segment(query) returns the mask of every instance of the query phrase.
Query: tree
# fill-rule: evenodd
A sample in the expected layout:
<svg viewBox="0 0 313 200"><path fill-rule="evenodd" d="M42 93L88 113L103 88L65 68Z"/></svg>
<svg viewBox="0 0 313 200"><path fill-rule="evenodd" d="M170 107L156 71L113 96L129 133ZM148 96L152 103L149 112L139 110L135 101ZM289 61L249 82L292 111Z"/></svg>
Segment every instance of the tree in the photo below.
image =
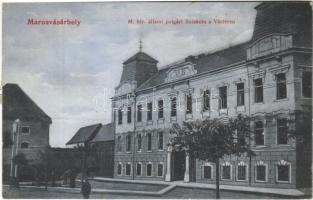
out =
<svg viewBox="0 0 313 200"><path fill-rule="evenodd" d="M216 166L216 198L220 198L219 185L219 162L224 156L231 155L235 155L240 156L246 153L247 154L254 155L253 151L250 148L251 131L250 128L250 118L239 114L236 118L224 120L218 119L206 119L202 121L199 120L191 122L183 122L183 126L174 123L170 132L172 136L170 139L170 144L173 148L174 151L185 151L191 157L204 161L214 162Z"/></svg>

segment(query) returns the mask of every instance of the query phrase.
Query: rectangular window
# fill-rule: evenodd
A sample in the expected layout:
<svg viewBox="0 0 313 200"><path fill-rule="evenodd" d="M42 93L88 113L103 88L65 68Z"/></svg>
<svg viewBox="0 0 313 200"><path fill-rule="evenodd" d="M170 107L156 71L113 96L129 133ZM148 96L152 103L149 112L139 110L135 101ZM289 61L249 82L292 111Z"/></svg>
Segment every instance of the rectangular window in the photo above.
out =
<svg viewBox="0 0 313 200"><path fill-rule="evenodd" d="M255 103L263 102L263 82L262 78L259 78L254 80L255 94Z"/></svg>
<svg viewBox="0 0 313 200"><path fill-rule="evenodd" d="M137 151L141 151L142 147L142 138L141 134L138 134L137 139Z"/></svg>
<svg viewBox="0 0 313 200"><path fill-rule="evenodd" d="M142 120L142 105L137 105L137 122L141 122Z"/></svg>
<svg viewBox="0 0 313 200"><path fill-rule="evenodd" d="M137 176L141 176L141 164L139 163L137 163L136 170L136 174Z"/></svg>
<svg viewBox="0 0 313 200"><path fill-rule="evenodd" d="M24 134L30 134L30 127L27 126L23 126L21 129L21 133Z"/></svg>
<svg viewBox="0 0 313 200"><path fill-rule="evenodd" d="M238 170L237 174L238 172L237 176L237 179L240 181L246 180L247 167L244 165L239 165L237 169Z"/></svg>
<svg viewBox="0 0 313 200"><path fill-rule="evenodd" d="M127 163L129 164L126 164L126 173L125 171L126 176L130 176L131 174L131 164Z"/></svg>
<svg viewBox="0 0 313 200"><path fill-rule="evenodd" d="M164 144L163 137L163 132L159 132L158 135L158 148L159 150L163 150L163 142Z"/></svg>
<svg viewBox="0 0 313 200"><path fill-rule="evenodd" d="M147 136L147 150L150 151L152 150L152 137L151 133L148 133Z"/></svg>
<svg viewBox="0 0 313 200"><path fill-rule="evenodd" d="M206 179L212 179L212 170L211 166L204 166L204 172L203 172L205 180Z"/></svg>
<svg viewBox="0 0 313 200"><path fill-rule="evenodd" d="M192 95L190 94L189 93L186 97L186 114L191 114L192 112Z"/></svg>
<svg viewBox="0 0 313 200"><path fill-rule="evenodd" d="M289 180L289 167L291 166L287 165L277 165L277 180L280 181L288 182Z"/></svg>
<svg viewBox="0 0 313 200"><path fill-rule="evenodd" d="M148 121L152 120L152 102L148 103L147 104L147 119Z"/></svg>
<svg viewBox="0 0 313 200"><path fill-rule="evenodd" d="M119 175L123 174L122 173L122 165L120 164L118 164L117 173Z"/></svg>
<svg viewBox="0 0 313 200"><path fill-rule="evenodd" d="M146 168L147 166L146 170L148 170L146 172L147 176L152 176L152 164L147 164Z"/></svg>
<svg viewBox="0 0 313 200"><path fill-rule="evenodd" d="M281 73L276 75L276 89L277 99L283 99L287 97L286 79L286 75L285 73Z"/></svg>
<svg viewBox="0 0 313 200"><path fill-rule="evenodd" d="M288 143L287 126L287 119L278 119L277 122L277 144L286 144Z"/></svg>
<svg viewBox="0 0 313 200"><path fill-rule="evenodd" d="M259 121L255 122L255 129L254 133L255 141L255 145L264 145L264 132L263 123L262 121Z"/></svg>
<svg viewBox="0 0 313 200"><path fill-rule="evenodd" d="M302 91L303 97L310 98L312 98L312 72L303 72L302 77Z"/></svg>
<svg viewBox="0 0 313 200"><path fill-rule="evenodd" d="M126 138L126 151L129 152L131 151L131 135L127 135Z"/></svg>
<svg viewBox="0 0 313 200"><path fill-rule="evenodd" d="M177 113L177 101L176 97L173 97L171 100L171 117L176 117Z"/></svg>
<svg viewBox="0 0 313 200"><path fill-rule="evenodd" d="M158 164L158 176L163 176L163 164Z"/></svg>
<svg viewBox="0 0 313 200"><path fill-rule="evenodd" d="M130 106L128 107L127 116L127 123L131 123L132 119L132 110Z"/></svg>
<svg viewBox="0 0 313 200"><path fill-rule="evenodd" d="M222 179L226 180L230 180L231 178L231 166L222 166Z"/></svg>
<svg viewBox="0 0 313 200"><path fill-rule="evenodd" d="M21 148L28 148L29 147L29 143L27 142L22 142L21 144Z"/></svg>
<svg viewBox="0 0 313 200"><path fill-rule="evenodd" d="M210 90L205 90L203 93L203 111L207 111L210 110Z"/></svg>
<svg viewBox="0 0 313 200"><path fill-rule="evenodd" d="M121 136L118 136L117 143L117 147L119 152L123 151L122 150L121 140Z"/></svg>
<svg viewBox="0 0 313 200"><path fill-rule="evenodd" d="M220 87L219 90L219 109L223 109L227 108L227 86L222 86L224 87Z"/></svg>
<svg viewBox="0 0 313 200"><path fill-rule="evenodd" d="M160 119L164 117L163 113L164 111L163 104L163 100L159 100L158 103L158 118Z"/></svg>
<svg viewBox="0 0 313 200"><path fill-rule="evenodd" d="M120 108L118 111L118 123L119 125L122 124L123 116L122 110Z"/></svg>
<svg viewBox="0 0 313 200"><path fill-rule="evenodd" d="M266 180L266 166L264 165L258 165L260 166L256 166L256 179L257 181L261 181L265 182Z"/></svg>
<svg viewBox="0 0 313 200"><path fill-rule="evenodd" d="M237 106L243 106L244 104L244 83L238 83L237 86Z"/></svg>

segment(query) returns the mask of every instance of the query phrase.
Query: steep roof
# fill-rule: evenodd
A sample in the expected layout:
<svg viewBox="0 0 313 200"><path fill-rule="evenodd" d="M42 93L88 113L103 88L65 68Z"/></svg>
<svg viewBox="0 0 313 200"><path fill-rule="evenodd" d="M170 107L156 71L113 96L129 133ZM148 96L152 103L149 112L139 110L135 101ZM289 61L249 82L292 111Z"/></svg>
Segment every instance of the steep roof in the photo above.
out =
<svg viewBox="0 0 313 200"><path fill-rule="evenodd" d="M95 124L80 128L76 133L70 140L70 141L66 143L66 145L73 144L88 142L94 138L100 129L102 125L101 123L97 123L99 124Z"/></svg>
<svg viewBox="0 0 313 200"><path fill-rule="evenodd" d="M140 51L141 52L138 52L134 55L132 56L123 63L124 64L126 64L133 61L146 61L154 63L157 63L158 61L152 57L145 53Z"/></svg>
<svg viewBox="0 0 313 200"><path fill-rule="evenodd" d="M102 125L102 126L96 135L91 141L92 142L101 142L110 141L114 140L114 136L113 123L109 123L109 124Z"/></svg>
<svg viewBox="0 0 313 200"><path fill-rule="evenodd" d="M197 74L203 73L209 71L215 70L223 67L229 65L240 62L246 60L246 48L248 44L248 42L247 42L235 46L217 51L213 53L205 54L201 54L197 56L190 56L185 59L192 58L193 58L192 61L195 65L195 69L197 70ZM147 88L156 86L160 84L165 83L167 72L171 69L171 65L169 67L159 70L157 74L152 77L144 83L138 88L138 90L145 89Z"/></svg>
<svg viewBox="0 0 313 200"><path fill-rule="evenodd" d="M31 99L17 84L9 83L7 83L7 84L3 86L3 119L7 119L14 120L18 118L22 120L37 120L49 123L53 123L50 117Z"/></svg>

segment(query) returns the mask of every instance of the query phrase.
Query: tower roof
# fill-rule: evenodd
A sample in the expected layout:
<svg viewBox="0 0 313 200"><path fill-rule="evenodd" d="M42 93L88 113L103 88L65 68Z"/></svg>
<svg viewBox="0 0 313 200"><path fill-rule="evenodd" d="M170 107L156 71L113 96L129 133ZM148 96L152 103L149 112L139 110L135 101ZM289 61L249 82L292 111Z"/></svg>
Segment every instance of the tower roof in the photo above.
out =
<svg viewBox="0 0 313 200"><path fill-rule="evenodd" d="M152 57L145 53L141 51L132 56L123 63L124 65L130 62L135 61L146 61L154 63L158 63L158 61Z"/></svg>

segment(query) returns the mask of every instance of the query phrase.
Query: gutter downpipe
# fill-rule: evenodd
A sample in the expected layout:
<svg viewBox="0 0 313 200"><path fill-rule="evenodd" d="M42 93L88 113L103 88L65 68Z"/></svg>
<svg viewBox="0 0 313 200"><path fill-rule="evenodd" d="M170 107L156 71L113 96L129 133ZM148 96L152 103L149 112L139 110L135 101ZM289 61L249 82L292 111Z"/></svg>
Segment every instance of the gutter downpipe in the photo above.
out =
<svg viewBox="0 0 313 200"><path fill-rule="evenodd" d="M136 105L136 96L135 92L133 92L134 96L133 94L134 98L134 117L133 121L134 123L133 134L134 132L133 136L134 140L133 144L133 148L132 163L133 163L132 166L132 172L133 170L132 177L133 181L135 178L135 162L134 160L136 148L136 139L135 135L136 137L135 131L136 133L136 112L137 114Z"/></svg>
<svg viewBox="0 0 313 200"><path fill-rule="evenodd" d="M250 85L249 72L248 65L246 65L248 78L248 94L249 98L248 99L249 103L248 108L248 114L250 118L251 116L250 106L251 104L251 94L250 89L251 91ZM252 172L251 174L252 169L251 171L252 165L252 156L250 152L249 155L249 186L251 186L251 178ZM251 145L251 141L249 138L249 145Z"/></svg>

